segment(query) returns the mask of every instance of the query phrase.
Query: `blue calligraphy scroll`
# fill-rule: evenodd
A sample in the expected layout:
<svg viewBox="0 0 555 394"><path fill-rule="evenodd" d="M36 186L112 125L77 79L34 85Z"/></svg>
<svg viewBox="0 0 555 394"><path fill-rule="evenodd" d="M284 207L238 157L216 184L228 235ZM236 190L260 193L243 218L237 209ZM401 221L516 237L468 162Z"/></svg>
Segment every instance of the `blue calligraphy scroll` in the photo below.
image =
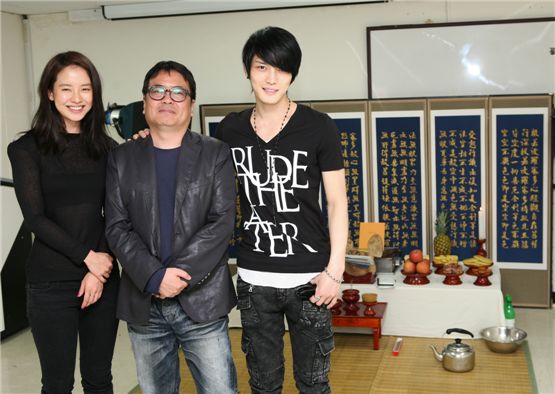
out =
<svg viewBox="0 0 555 394"><path fill-rule="evenodd" d="M398 246L404 255L414 248L424 248L424 231L423 226L424 204L424 189L422 183L422 142L421 117L417 116L399 117L381 117L377 116L375 122L375 149L376 156L375 169L377 177L377 205L379 222L386 222L386 229L385 240L386 246Z"/></svg>
<svg viewBox="0 0 555 394"><path fill-rule="evenodd" d="M364 123L364 119L362 115L357 117L347 118L341 118L335 114L330 114L334 120L338 128L345 171L348 202L349 232L354 245L358 245L360 222L366 220L366 209L365 164L365 148L363 131Z"/></svg>
<svg viewBox="0 0 555 394"><path fill-rule="evenodd" d="M544 149L544 132L544 114L501 114L496 117L495 137L496 141L496 199L496 240L497 260L501 262L516 263L542 263L545 258L543 254L544 242L544 221L548 220L545 201L545 185L543 181L546 168Z"/></svg>
<svg viewBox="0 0 555 394"><path fill-rule="evenodd" d="M435 203L435 217L441 210L448 213L448 225L447 232L451 240L452 254L458 255L460 260L474 255L477 249L475 240L478 236L478 213L482 203L482 162L481 151L483 140L483 133L481 129L482 119L480 115L448 115L446 116L434 116L434 147L433 151L435 167L434 195Z"/></svg>

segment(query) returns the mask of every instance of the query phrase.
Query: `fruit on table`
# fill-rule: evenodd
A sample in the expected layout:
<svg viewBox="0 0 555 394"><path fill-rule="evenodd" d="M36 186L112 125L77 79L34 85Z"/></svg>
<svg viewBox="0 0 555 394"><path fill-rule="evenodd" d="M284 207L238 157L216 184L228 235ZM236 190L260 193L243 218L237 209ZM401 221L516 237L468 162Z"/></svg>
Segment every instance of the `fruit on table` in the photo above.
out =
<svg viewBox="0 0 555 394"><path fill-rule="evenodd" d="M473 269L476 269L476 275L479 276L487 276L491 274L492 272L491 268L490 268L487 266L480 266Z"/></svg>
<svg viewBox="0 0 555 394"><path fill-rule="evenodd" d="M412 274L416 272L416 263L413 262L409 260L406 260L404 264L403 270L404 274Z"/></svg>
<svg viewBox="0 0 555 394"><path fill-rule="evenodd" d="M413 249L409 254L409 258L411 262L416 263L417 263L423 260L423 254L421 250L419 249Z"/></svg>
<svg viewBox="0 0 555 394"><path fill-rule="evenodd" d="M431 273L429 255L423 255L422 250L418 249L413 249L409 254L405 256L405 260L403 270L403 274L407 275L416 274L420 274L427 275Z"/></svg>
<svg viewBox="0 0 555 394"><path fill-rule="evenodd" d="M428 274L431 272L430 268L430 264L429 260L424 260L416 264L416 272L422 274Z"/></svg>
<svg viewBox="0 0 555 394"><path fill-rule="evenodd" d="M454 264L458 263L458 256L456 255L438 255L434 256L433 261L437 264Z"/></svg>
<svg viewBox="0 0 555 394"><path fill-rule="evenodd" d="M461 266L457 263L453 264L454 263L448 263L443 266L443 271L441 272L445 275L461 275L463 272L463 267Z"/></svg>
<svg viewBox="0 0 555 394"><path fill-rule="evenodd" d="M477 267L484 266L489 266L493 264L492 260L488 258L483 256L476 255L471 258L470 258L463 260L463 263L467 266L473 266Z"/></svg>
<svg viewBox="0 0 555 394"><path fill-rule="evenodd" d="M436 232L436 236L434 239L434 255L451 255L451 240L447 234L447 230L448 214L444 211L440 211L437 217L435 227Z"/></svg>

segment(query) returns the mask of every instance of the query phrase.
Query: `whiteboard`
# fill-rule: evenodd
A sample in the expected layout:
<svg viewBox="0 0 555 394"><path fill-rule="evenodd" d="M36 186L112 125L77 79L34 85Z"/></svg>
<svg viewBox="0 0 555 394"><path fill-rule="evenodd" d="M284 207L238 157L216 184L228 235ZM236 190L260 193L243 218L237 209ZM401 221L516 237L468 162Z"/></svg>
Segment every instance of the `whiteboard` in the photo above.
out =
<svg viewBox="0 0 555 394"><path fill-rule="evenodd" d="M451 24L385 26L367 28L369 91L369 98L387 98L486 95L553 93L555 89L555 17L526 20L475 22Z"/></svg>

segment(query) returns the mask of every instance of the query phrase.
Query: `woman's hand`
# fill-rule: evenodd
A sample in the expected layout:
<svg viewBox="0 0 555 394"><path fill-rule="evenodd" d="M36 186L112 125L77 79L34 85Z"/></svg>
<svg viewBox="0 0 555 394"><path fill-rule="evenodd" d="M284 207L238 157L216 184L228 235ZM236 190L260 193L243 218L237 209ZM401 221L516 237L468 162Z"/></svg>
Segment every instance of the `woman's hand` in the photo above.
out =
<svg viewBox="0 0 555 394"><path fill-rule="evenodd" d="M95 252L91 250L87 256L84 261L90 273L94 275L101 283L105 283L109 277L113 267L113 260L112 256L107 253L103 252Z"/></svg>
<svg viewBox="0 0 555 394"><path fill-rule="evenodd" d="M149 129L147 128L142 130L141 130L134 134L133 133L132 139L134 140L138 140L139 138L143 138L143 139L147 137L150 133Z"/></svg>
<svg viewBox="0 0 555 394"><path fill-rule="evenodd" d="M89 272L85 276L82 280L80 288L77 297L83 297L83 301L81 307L83 309L93 304L99 300L102 294L103 290L103 283L95 276Z"/></svg>

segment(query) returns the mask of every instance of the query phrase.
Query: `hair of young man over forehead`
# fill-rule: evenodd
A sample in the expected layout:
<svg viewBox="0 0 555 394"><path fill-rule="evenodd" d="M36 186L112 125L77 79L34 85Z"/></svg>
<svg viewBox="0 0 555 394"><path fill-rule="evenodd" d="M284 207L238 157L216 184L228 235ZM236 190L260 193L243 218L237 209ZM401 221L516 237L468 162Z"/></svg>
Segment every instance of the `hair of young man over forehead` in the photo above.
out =
<svg viewBox="0 0 555 394"><path fill-rule="evenodd" d="M196 83L193 76L191 72L187 67L180 63L173 61L161 61L156 64L149 70L145 76L143 84L142 92L143 96L147 94L148 89L150 80L155 77L161 72L165 72L169 74L171 70L177 72L182 75L184 79L188 82L190 89L190 96L192 100L196 100Z"/></svg>
<svg viewBox="0 0 555 394"><path fill-rule="evenodd" d="M301 63L302 53L297 41L291 33L284 29L277 27L269 26L254 32L249 38L243 47L242 58L245 69L250 78L250 70L254 56L258 56L265 62L284 71L292 74L292 78L291 82L293 82L298 73Z"/></svg>

